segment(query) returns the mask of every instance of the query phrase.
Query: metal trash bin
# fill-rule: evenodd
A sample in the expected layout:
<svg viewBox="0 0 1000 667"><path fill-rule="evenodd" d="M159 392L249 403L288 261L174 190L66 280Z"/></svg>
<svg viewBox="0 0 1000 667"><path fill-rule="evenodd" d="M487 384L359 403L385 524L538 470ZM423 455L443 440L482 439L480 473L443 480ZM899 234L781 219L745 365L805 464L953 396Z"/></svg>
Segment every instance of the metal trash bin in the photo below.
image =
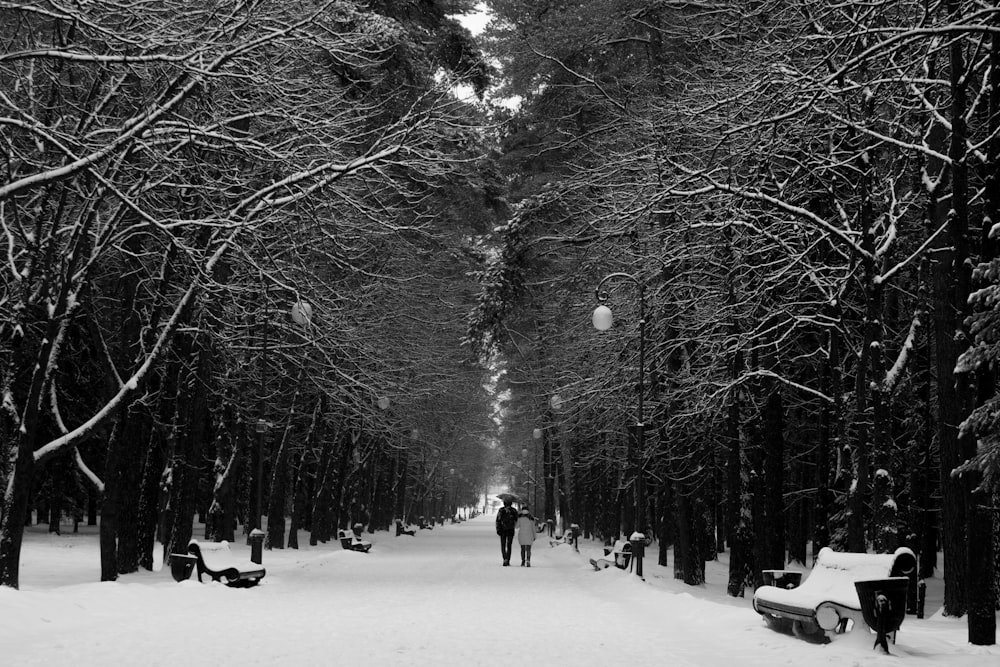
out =
<svg viewBox="0 0 1000 667"><path fill-rule="evenodd" d="M176 582L188 580L191 576L197 563L197 557L190 554L171 553L169 557L171 573Z"/></svg>
<svg viewBox="0 0 1000 667"><path fill-rule="evenodd" d="M644 551L646 544L646 536L640 532L633 532L629 538L629 543L631 547L631 553L632 561L635 565L636 575L643 579L643 572L642 563L644 555Z"/></svg>
<svg viewBox="0 0 1000 667"><path fill-rule="evenodd" d="M262 564L262 546L266 535L265 532L256 528L250 532L248 539L251 549L251 554L250 558L251 562L259 565Z"/></svg>
<svg viewBox="0 0 1000 667"><path fill-rule="evenodd" d="M883 579L855 581L855 585L865 622L877 635L873 648L878 646L887 654L889 653L887 639L888 633L895 633L899 628L906 615L907 590L909 585L909 577L892 577Z"/></svg>

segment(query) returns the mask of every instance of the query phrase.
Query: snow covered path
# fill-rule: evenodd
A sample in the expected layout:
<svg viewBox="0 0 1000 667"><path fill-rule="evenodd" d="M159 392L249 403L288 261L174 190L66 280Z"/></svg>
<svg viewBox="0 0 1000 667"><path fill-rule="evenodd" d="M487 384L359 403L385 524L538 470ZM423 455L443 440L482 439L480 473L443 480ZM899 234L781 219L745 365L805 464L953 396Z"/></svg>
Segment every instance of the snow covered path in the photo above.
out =
<svg viewBox="0 0 1000 667"><path fill-rule="evenodd" d="M519 568L516 542L514 565L502 568L492 515L419 533L412 537L376 533L371 554L342 551L338 544L263 553L268 575L256 589L230 589L219 584L175 583L166 571L132 575L114 583L82 583L96 578L97 544L94 536L31 537L22 558L22 591L0 589L0 655L8 665L307 665L481 665L488 666L573 665L769 666L792 665L898 665L902 653L909 665L986 665L1000 658L1000 650L977 651L954 641L965 628L962 621L905 621L894 658L874 654L869 638L855 632L829 646L816 646L767 630L747 600L718 599L668 579L670 570L646 564L647 582L616 568L594 573L585 556L564 545L550 547L545 535L536 542L531 568Z"/></svg>

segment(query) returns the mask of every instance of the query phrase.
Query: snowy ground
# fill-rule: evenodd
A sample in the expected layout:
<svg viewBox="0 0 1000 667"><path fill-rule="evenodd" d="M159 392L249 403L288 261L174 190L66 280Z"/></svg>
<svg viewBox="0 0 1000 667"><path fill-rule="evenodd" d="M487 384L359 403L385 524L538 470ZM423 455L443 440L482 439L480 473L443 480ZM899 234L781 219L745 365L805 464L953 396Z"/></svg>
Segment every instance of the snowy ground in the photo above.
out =
<svg viewBox="0 0 1000 667"><path fill-rule="evenodd" d="M652 665L719 667L802 665L953 667L1000 665L1000 648L967 645L965 620L943 619L937 613L940 582L929 582L928 619L906 618L890 657L871 651L872 637L856 630L823 647L767 630L747 599L735 600L724 595L725 561L711 564L708 585L692 589L672 579L672 570L646 562L646 580L613 568L595 573L586 558L601 552L595 543L582 544L580 554L565 545L550 547L546 537L536 543L531 568L502 567L491 514L474 520L398 538L383 532L368 537L376 544L369 554L343 551L337 542L305 549L264 551L265 579L257 588L231 589L219 584L175 583L167 570L126 576L116 583L90 583L98 577L98 548L95 534L48 536L42 528L29 530L22 556L21 591L0 587L0 653L3 665L195 665L451 665L522 666L560 664L575 666ZM232 547L246 558L249 548L239 543Z"/></svg>

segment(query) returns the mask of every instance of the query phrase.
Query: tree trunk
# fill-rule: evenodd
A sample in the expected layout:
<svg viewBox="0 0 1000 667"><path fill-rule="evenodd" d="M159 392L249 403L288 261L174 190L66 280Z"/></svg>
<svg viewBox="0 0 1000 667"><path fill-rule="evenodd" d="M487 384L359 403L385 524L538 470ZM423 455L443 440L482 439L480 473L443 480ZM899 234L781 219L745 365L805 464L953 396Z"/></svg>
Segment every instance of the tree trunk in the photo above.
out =
<svg viewBox="0 0 1000 667"><path fill-rule="evenodd" d="M148 571L152 571L154 565L153 550L155 546L160 518L159 513L160 488L167 461L167 439L155 429L150 435L139 493L138 553L139 565Z"/></svg>
<svg viewBox="0 0 1000 667"><path fill-rule="evenodd" d="M213 467L214 477L213 493L206 522L205 539L213 542L224 541L233 542L235 538L236 510L236 500L235 493L237 472L243 461L240 455L240 446L229 443L228 447L229 451L227 461L217 458ZM225 445L220 443L218 454L226 457Z"/></svg>
<svg viewBox="0 0 1000 667"><path fill-rule="evenodd" d="M30 518L30 500L36 467L34 456L42 397L46 381L45 373L55 349L66 313L70 285L65 281L55 301L54 312L46 324L45 337L40 347L25 400L23 412L15 443L13 468L9 472L0 521L0 585L18 588L20 556L25 524ZM68 263L68 270L76 265L76 254ZM19 338L10 346L16 348L20 342Z"/></svg>
<svg viewBox="0 0 1000 667"><path fill-rule="evenodd" d="M933 377L931 343L932 332L929 327L923 327L920 342L917 348L916 394L920 405L920 421L916 447L912 451L913 458L911 482L912 493L911 502L916 533L914 541L919 560L918 577L924 579L933 577L937 566L937 555L938 549L936 513L932 497L933 455L935 425L931 386ZM925 260L921 262L918 291L925 313L931 313L931 304L929 300L929 262Z"/></svg>
<svg viewBox="0 0 1000 667"><path fill-rule="evenodd" d="M324 438L320 440L321 451L316 475L315 492L312 505L312 511L310 539L310 546L329 541L333 531L332 525L333 480L335 453L341 438L340 432L335 430L329 439Z"/></svg>
<svg viewBox="0 0 1000 667"><path fill-rule="evenodd" d="M965 447L956 428L967 416L970 403L970 378L955 373L956 360L961 353L967 340L963 325L970 287L968 225L968 181L966 159L966 125L967 95L963 41L955 38L949 46L949 76L952 99L950 112L951 128L949 150L952 189L948 219L949 240L952 249L948 256L939 255L936 302L939 324L937 349L938 353L939 431L942 503L942 543L946 555L944 613L949 616L963 616L967 610L966 487L962 480L952 477L952 471L963 462ZM961 1L948 0L946 4L950 17L957 20L961 14Z"/></svg>
<svg viewBox="0 0 1000 667"><path fill-rule="evenodd" d="M726 430L728 443L727 460L727 487L726 491L730 556L727 591L730 596L743 598L745 588L751 580L750 561L750 526L746 523L747 512L746 473L741 445L741 415L739 395L735 390L730 397L726 423ZM742 356L738 354L734 357L731 375L735 381L742 369Z"/></svg>
<svg viewBox="0 0 1000 667"><path fill-rule="evenodd" d="M290 422L284 430L277 449L272 458L272 469L270 489L268 495L268 501L266 535L264 546L268 549L283 549L285 545L286 512L288 505L286 493L287 489L288 465L288 448L292 427ZM291 414L294 416L294 406Z"/></svg>
<svg viewBox="0 0 1000 667"><path fill-rule="evenodd" d="M205 539L212 542L224 541L233 542L235 538L236 508L236 484L239 470L243 462L241 454L244 445L248 444L245 437L234 438L234 432L238 429L233 404L228 400L223 403L221 418L218 425L215 441L216 447L216 456L213 468L213 489L206 522Z"/></svg>
<svg viewBox="0 0 1000 667"><path fill-rule="evenodd" d="M211 420L207 388L209 375L211 371L210 351L196 347L197 343L187 334L182 334L178 336L180 348L186 352L181 356L192 359L194 368L190 375L185 377L184 388L178 396L178 424L187 424L187 429L179 429L172 473L171 498L170 502L174 510L172 528L167 553L186 553L192 534L199 477L204 473L202 466L202 444L209 438L208 429Z"/></svg>
<svg viewBox="0 0 1000 667"><path fill-rule="evenodd" d="M19 431L17 436L16 453L13 467L8 477L6 493L2 516L0 516L0 585L18 588L20 555L26 518L30 517L29 503L35 468L32 441L33 432Z"/></svg>
<svg viewBox="0 0 1000 667"><path fill-rule="evenodd" d="M64 475L66 463L65 458L61 457L49 463L48 469L50 479L48 522L48 533L57 535L61 534L60 528L61 518L63 511L64 485Z"/></svg>
<svg viewBox="0 0 1000 667"><path fill-rule="evenodd" d="M966 534L968 548L966 564L968 577L967 595L968 625L968 641L974 645L992 645L996 643L996 611L998 607L998 594L996 566L995 532L997 517L993 495L989 489L982 487L983 475L980 470L971 470L964 474L968 498ZM1000 127L1000 38L993 36L990 53L989 122L990 137L984 185L984 216L980 230L980 263L987 264L993 262L1000 251L999 244L991 235L991 227L1000 217L1000 175L996 172L1000 166L1000 139L996 136ZM991 364L983 364L977 369L976 406L983 406L996 395L996 367ZM977 454L977 434L970 433L962 439L963 454L968 460ZM979 287L985 286L986 280L981 279Z"/></svg>
<svg viewBox="0 0 1000 667"><path fill-rule="evenodd" d="M816 452L816 491L813 522L813 534L812 557L814 561L820 549L830 545L830 518L832 505L830 483L831 454L834 424L832 412L835 406L825 401L821 404L819 441ZM822 365L821 378L821 391L828 396L833 396L833 374L839 361L839 329L834 325L829 329L828 340L828 357Z"/></svg>
<svg viewBox="0 0 1000 667"><path fill-rule="evenodd" d="M660 528L659 532L658 565L665 567L668 566L668 551L670 546L674 540L674 531L672 530L673 520L673 515L671 509L672 501L670 489L671 489L671 484L662 484L659 488L660 499L659 500L659 506L660 510L659 521Z"/></svg>
<svg viewBox="0 0 1000 667"><path fill-rule="evenodd" d="M117 539L117 562L119 574L135 573L139 569L140 521L138 497L141 486L142 473L151 437L151 421L145 408L135 405L127 413L128 424L124 431L129 434L123 455L119 459L120 470L117 478L119 486L118 496L120 500L117 515L116 535Z"/></svg>
<svg viewBox="0 0 1000 667"><path fill-rule="evenodd" d="M784 569L785 563L786 521L784 507L784 474L785 464L784 449L784 407L780 390L776 387L772 387L767 397L764 409L763 426L764 459L763 463L765 498L764 513L765 523L757 529L762 529L766 537L766 562L757 564L762 568Z"/></svg>

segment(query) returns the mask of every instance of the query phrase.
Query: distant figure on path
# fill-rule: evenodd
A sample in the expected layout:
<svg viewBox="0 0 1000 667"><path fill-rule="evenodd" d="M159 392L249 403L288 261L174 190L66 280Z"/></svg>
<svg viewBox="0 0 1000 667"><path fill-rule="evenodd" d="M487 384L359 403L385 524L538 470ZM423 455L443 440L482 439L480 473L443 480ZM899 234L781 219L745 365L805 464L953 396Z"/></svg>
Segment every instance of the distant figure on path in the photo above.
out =
<svg viewBox="0 0 1000 667"><path fill-rule="evenodd" d="M532 544L535 539L535 519L531 516L527 507L522 507L519 513L519 517L517 523L517 536L521 552L521 566L531 567L531 552Z"/></svg>
<svg viewBox="0 0 1000 667"><path fill-rule="evenodd" d="M513 539L518 520L517 510L512 507L512 499L506 498L503 500L504 506L499 509L496 519L496 527L497 533L500 537L503 562L503 566L509 566L511 556Z"/></svg>

